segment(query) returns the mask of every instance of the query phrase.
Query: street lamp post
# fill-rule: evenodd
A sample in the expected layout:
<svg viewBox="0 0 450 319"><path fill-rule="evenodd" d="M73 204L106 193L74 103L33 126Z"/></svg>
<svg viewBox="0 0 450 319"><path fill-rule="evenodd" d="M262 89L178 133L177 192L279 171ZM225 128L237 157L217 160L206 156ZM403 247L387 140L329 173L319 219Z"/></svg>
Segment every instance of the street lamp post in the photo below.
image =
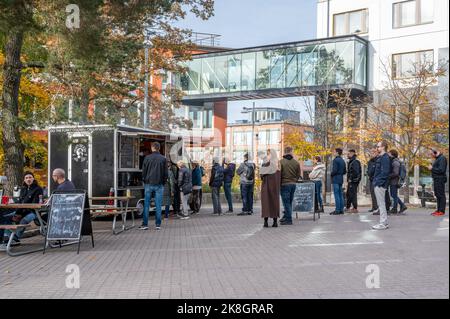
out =
<svg viewBox="0 0 450 319"><path fill-rule="evenodd" d="M149 124L148 118L149 119L148 111L149 95L148 97L149 77L149 72L148 68L149 58L149 49L147 40L147 36L146 38L145 49L145 70L144 99L144 120L143 122L144 128L148 128Z"/></svg>

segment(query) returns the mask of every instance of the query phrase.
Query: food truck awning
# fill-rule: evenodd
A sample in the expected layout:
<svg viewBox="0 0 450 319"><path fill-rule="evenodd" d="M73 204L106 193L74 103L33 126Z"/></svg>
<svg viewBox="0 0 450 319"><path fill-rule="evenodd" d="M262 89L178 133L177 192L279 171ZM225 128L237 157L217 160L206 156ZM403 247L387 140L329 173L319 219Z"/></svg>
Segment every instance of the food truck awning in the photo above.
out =
<svg viewBox="0 0 450 319"><path fill-rule="evenodd" d="M139 134L160 135L169 136L167 135L176 136L180 136L179 134L166 132L157 130L143 128L141 127L136 127L124 125L116 125L116 126L104 124L100 124L98 125L65 125L49 126L46 130L53 132L81 132L92 131L111 130L116 129L122 132L127 132Z"/></svg>

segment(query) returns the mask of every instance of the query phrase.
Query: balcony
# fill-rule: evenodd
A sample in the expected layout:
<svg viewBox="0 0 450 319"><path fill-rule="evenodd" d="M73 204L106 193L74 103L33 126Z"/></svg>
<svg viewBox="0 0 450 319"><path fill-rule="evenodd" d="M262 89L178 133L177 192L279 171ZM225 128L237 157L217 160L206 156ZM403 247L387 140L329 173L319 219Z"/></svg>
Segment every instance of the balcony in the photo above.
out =
<svg viewBox="0 0 450 319"><path fill-rule="evenodd" d="M176 85L186 94L182 101L187 104L223 99L232 100L283 97L305 95L322 90L331 89L349 88L366 92L367 86L367 41L357 36L347 36L267 46L226 51L197 55L183 65L189 70L184 74L175 75Z"/></svg>

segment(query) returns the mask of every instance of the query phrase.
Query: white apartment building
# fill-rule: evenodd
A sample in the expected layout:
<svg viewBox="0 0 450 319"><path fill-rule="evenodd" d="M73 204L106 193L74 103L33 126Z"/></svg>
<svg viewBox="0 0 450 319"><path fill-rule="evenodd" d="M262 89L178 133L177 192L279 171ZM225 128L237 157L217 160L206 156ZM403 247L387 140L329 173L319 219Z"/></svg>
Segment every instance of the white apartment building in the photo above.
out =
<svg viewBox="0 0 450 319"><path fill-rule="evenodd" d="M383 64L394 66L391 76L398 77L406 76L411 67L411 63L423 60L438 62L444 60L448 60L449 34L449 0L443 0L339 0L318 0L317 11L317 37L322 38L352 34L357 34L369 41L368 68L368 90L372 92L384 89L383 83L386 79L386 72L382 71Z"/></svg>
<svg viewBox="0 0 450 319"><path fill-rule="evenodd" d="M355 34L369 41L367 74L368 90L376 100L379 92L384 89L389 76L393 78L399 78L411 76L410 72L413 68L413 64L421 62L432 62L436 65L443 62L448 62L449 56L449 0L318 0L317 7L317 38L323 38ZM438 87L440 104L448 108L448 71L447 76L439 80ZM414 192L419 189L419 167L417 166L414 173ZM389 74L385 71L388 66ZM446 99L446 103L440 103Z"/></svg>

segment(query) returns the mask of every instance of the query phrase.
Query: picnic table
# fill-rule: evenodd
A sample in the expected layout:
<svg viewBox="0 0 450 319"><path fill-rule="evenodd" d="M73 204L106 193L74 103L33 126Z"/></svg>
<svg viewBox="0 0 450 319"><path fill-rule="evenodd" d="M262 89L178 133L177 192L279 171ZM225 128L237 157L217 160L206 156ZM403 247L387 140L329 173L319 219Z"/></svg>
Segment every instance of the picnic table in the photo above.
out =
<svg viewBox="0 0 450 319"><path fill-rule="evenodd" d="M113 216L113 221L112 230L114 235L117 235L123 232L131 229L135 227L135 222L134 213L136 210L136 208L129 208L129 200L136 198L132 196L120 196L118 197L90 197L89 200L91 201L89 209L92 217ZM108 204L100 205L95 205L91 203L96 201L117 201L121 204L118 206ZM122 219L122 229L118 231L116 229L116 223L118 215L121 215ZM132 221L131 225L126 225L127 215L129 212L131 213Z"/></svg>
<svg viewBox="0 0 450 319"><path fill-rule="evenodd" d="M24 209L34 210L40 225L39 224L39 228L41 235L45 236L46 232L46 224L43 219L41 215L42 211L41 209L47 205L45 204L24 204L12 203L10 204L0 204L0 210L3 209L13 210ZM19 225L0 225L0 229L8 230L12 232L11 233L7 244L6 253L10 256L19 256L35 252L41 251L45 248L37 248L29 250L18 252L13 252L11 248L12 248L11 244L15 235L18 230L32 226L30 222L30 224Z"/></svg>

